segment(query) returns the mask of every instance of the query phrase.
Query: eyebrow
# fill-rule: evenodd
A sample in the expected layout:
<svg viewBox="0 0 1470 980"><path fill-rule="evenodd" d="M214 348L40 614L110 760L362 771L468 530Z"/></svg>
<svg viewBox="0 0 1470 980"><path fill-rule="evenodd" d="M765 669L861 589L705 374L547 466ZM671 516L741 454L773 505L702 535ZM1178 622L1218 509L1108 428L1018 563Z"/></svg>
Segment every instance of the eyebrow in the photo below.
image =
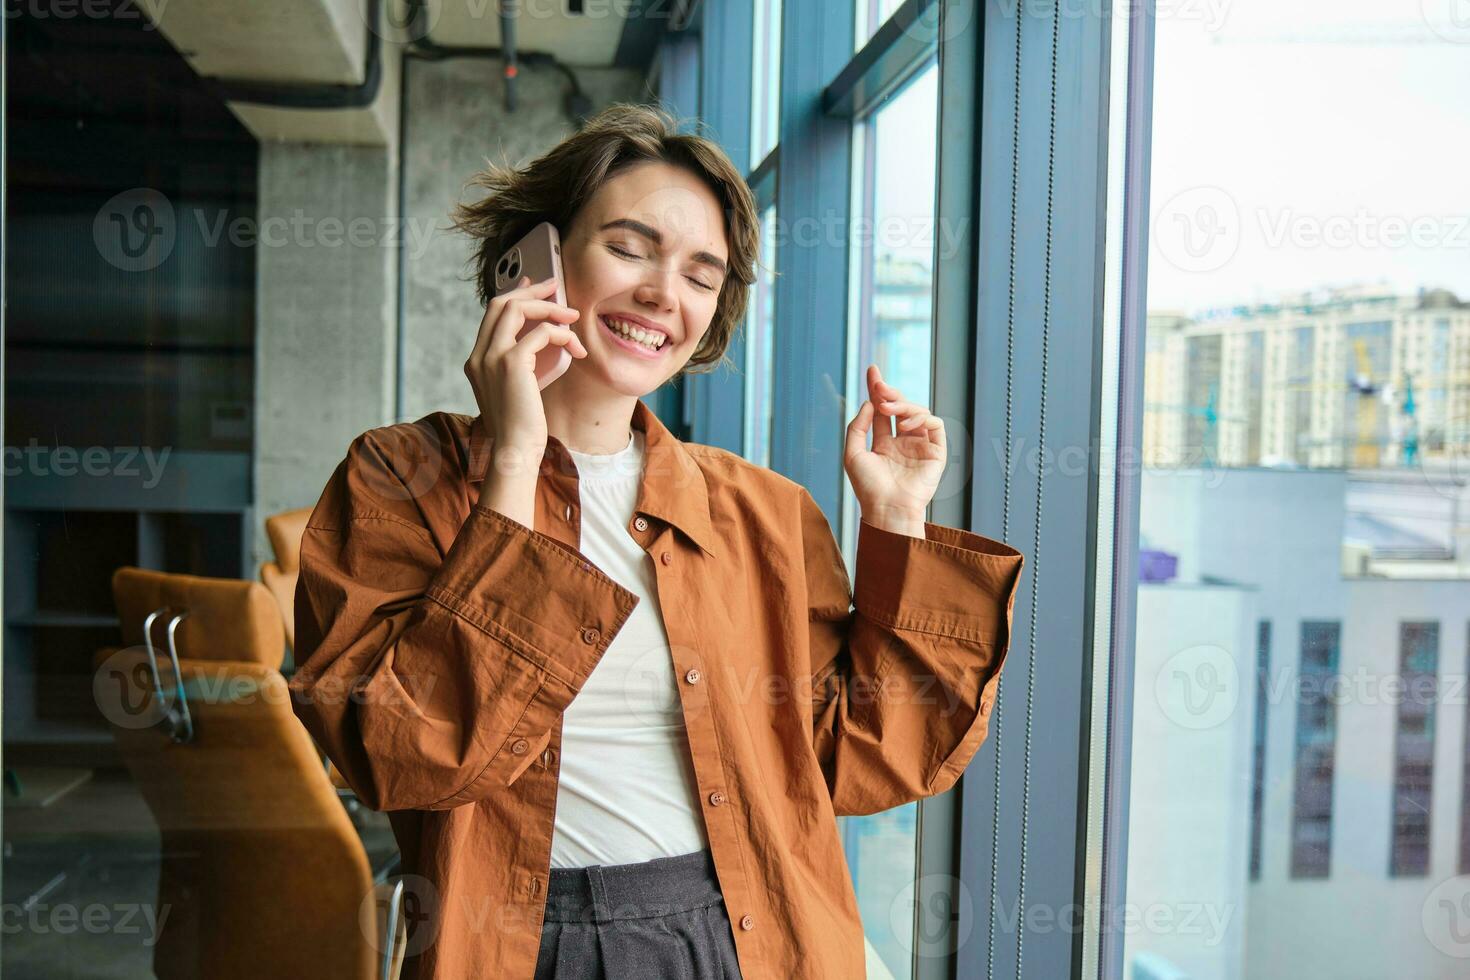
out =
<svg viewBox="0 0 1470 980"><path fill-rule="evenodd" d="M656 245L662 247L665 241L661 231L635 219L627 218L619 218L604 224L598 231L603 231L613 228L624 228L650 239ZM714 267L723 275L728 275L726 262L708 251L701 250L696 252L692 258L697 262Z"/></svg>

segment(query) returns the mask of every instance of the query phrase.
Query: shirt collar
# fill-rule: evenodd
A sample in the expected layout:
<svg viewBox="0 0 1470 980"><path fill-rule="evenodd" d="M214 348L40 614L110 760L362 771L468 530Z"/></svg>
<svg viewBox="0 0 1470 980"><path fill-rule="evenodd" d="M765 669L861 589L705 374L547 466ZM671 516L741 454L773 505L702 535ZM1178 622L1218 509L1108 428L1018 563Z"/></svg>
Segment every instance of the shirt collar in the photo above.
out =
<svg viewBox="0 0 1470 980"><path fill-rule="evenodd" d="M635 403L631 424L645 434L645 460L634 511L652 516L675 526L712 557L716 555L709 505L708 487L703 470L682 441L665 427L654 412L639 398ZM490 463L490 439L484 428L483 415L476 415L470 426L468 480L474 484L482 481ZM549 472L572 472L574 467L563 443L554 436L549 436L541 471L543 477Z"/></svg>

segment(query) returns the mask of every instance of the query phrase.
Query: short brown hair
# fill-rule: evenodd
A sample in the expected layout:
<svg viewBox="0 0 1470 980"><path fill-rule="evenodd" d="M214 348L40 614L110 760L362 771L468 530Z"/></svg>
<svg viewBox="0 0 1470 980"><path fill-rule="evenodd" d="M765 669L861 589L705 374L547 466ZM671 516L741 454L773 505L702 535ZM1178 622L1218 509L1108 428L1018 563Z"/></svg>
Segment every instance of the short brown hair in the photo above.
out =
<svg viewBox="0 0 1470 980"><path fill-rule="evenodd" d="M680 121L660 106L616 102L589 119L584 127L521 169L491 163L464 185L484 187L491 193L477 203L456 205L452 226L480 240L471 262L476 266L477 293L484 306L495 296L494 268L502 254L539 222L549 221L565 236L578 212L613 174L642 161L660 161L684 168L703 180L721 204L729 250L727 269L713 321L684 370L718 365L745 314L759 256L759 220L753 195L742 174L716 142L698 133L679 132Z"/></svg>

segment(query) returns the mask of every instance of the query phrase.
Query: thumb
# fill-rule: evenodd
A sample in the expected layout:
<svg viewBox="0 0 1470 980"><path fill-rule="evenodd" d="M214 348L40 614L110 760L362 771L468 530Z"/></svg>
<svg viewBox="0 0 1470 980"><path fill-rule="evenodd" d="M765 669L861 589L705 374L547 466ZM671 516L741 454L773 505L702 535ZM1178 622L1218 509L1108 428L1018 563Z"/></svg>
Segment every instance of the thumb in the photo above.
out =
<svg viewBox="0 0 1470 980"><path fill-rule="evenodd" d="M845 457L850 459L867 449L867 435L870 429L873 415L873 406L871 400L865 399L853 419L847 426L845 444Z"/></svg>

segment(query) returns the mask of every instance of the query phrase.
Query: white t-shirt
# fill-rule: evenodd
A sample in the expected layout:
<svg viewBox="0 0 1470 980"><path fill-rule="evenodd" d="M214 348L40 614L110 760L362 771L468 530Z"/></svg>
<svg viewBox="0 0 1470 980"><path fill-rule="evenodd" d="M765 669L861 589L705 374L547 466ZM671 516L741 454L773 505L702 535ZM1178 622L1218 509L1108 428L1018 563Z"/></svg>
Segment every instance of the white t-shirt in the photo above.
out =
<svg viewBox="0 0 1470 980"><path fill-rule="evenodd" d="M644 460L645 433L633 427L628 446L614 454L594 455L568 450L577 468L582 512L580 551L610 577L640 599L564 715L551 866L560 868L633 863L700 850L708 844L667 636L663 626L653 561L629 532Z"/></svg>

